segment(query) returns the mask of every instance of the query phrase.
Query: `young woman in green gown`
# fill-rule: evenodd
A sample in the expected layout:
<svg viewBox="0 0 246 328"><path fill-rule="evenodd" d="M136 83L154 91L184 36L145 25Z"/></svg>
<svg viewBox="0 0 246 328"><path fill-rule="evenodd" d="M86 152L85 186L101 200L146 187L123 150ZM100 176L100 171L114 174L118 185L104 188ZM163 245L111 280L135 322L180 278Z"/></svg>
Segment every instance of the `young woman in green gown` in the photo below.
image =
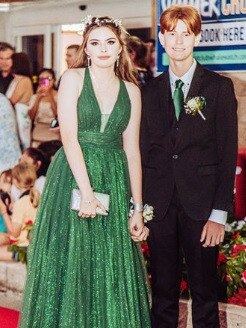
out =
<svg viewBox="0 0 246 328"><path fill-rule="evenodd" d="M142 259L137 242L148 238L148 229L143 225L142 207L141 165L139 147L139 133L141 100L139 90L132 72L124 41L125 32L119 21L106 17L93 18L89 16L84 21L83 42L78 53L77 68L70 69L65 72L60 85L58 97L58 116L63 146L57 153L49 169L46 183L38 213L28 257L28 275L25 289L20 328L150 328L147 281ZM106 210L94 196L93 191L110 194L110 208L107 216L96 215L96 207ZM80 190L82 199L79 212L71 210L70 205L71 192L75 187ZM129 219L129 200L132 195L135 209L133 216Z"/></svg>

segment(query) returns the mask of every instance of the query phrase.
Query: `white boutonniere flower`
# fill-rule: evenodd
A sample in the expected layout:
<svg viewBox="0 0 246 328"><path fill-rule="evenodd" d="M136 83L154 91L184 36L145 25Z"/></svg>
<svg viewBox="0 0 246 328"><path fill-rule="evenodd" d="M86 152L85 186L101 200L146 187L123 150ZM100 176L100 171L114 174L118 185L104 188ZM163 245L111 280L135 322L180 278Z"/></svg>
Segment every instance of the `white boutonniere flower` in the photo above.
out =
<svg viewBox="0 0 246 328"><path fill-rule="evenodd" d="M203 115L202 110L205 109L206 105L206 101L204 97L202 96L195 96L197 97L187 98L185 102L184 107L186 114L194 116L195 115L198 113L203 118L201 119L206 120L205 116Z"/></svg>

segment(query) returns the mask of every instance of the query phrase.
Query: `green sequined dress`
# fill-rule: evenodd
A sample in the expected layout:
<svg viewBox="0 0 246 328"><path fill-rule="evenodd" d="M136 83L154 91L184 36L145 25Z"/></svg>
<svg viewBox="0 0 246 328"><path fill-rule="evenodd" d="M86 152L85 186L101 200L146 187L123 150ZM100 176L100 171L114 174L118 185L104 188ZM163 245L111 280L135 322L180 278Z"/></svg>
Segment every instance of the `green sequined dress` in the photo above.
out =
<svg viewBox="0 0 246 328"><path fill-rule="evenodd" d="M122 147L122 133L127 127L130 116L130 100L124 82L120 80L120 87L117 101L106 123L102 121L102 117L99 106L93 90L89 70L86 69L83 89L78 100L78 139L82 149L91 183L95 191L110 194L110 208L108 216L85 219L78 217L75 211L70 210L71 190L77 186L67 161L63 148L58 151L49 169L45 188L39 208L29 252L28 273L22 308L21 328L150 328L149 307L146 274L144 269L142 256L137 245L130 238L128 227L128 221L130 190L128 169L126 157ZM102 122L104 126L104 132L101 128Z"/></svg>

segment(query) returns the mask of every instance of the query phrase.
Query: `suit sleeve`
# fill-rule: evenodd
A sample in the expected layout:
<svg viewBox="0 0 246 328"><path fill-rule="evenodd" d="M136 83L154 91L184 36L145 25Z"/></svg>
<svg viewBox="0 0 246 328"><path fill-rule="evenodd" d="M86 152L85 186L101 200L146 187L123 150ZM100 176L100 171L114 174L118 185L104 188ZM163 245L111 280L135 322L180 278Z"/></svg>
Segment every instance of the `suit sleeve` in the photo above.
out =
<svg viewBox="0 0 246 328"><path fill-rule="evenodd" d="M219 163L218 167L217 186L214 199L213 209L218 210L227 211L227 212L232 210L233 196L234 183L237 153L238 139L237 116L237 102L234 91L233 85L231 80L227 78L223 78L221 82L220 90L219 90L217 103L216 126L216 133L218 156Z"/></svg>

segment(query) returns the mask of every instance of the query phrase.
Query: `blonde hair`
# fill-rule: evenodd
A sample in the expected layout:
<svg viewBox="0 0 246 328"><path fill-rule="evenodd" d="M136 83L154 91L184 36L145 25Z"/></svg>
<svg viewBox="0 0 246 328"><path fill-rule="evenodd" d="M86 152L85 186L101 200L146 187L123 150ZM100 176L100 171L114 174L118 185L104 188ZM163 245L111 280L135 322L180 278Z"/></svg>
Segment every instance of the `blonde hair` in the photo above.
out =
<svg viewBox="0 0 246 328"><path fill-rule="evenodd" d="M34 166L26 164L27 163L18 163L12 170L12 179L15 179L17 182L19 188L22 189L30 189L34 184L37 177L36 172L36 170Z"/></svg>
<svg viewBox="0 0 246 328"><path fill-rule="evenodd" d="M30 194L29 192L30 200L34 208L37 208L39 204L40 196L40 192L34 187L30 189Z"/></svg>
<svg viewBox="0 0 246 328"><path fill-rule="evenodd" d="M116 62L114 68L116 76L120 78L119 79L128 81L138 85L138 81L133 73L133 67L126 47L125 40L127 36L127 32L119 25L115 24L113 19L107 16L102 17L93 17L90 22L86 24L85 28L83 32L83 40L77 54L77 60L73 66L74 68L83 67L88 67L87 62L88 60L87 55L85 52L86 46L90 33L95 29L101 27L106 27L110 29L116 36L122 48L121 54L120 52L117 66Z"/></svg>
<svg viewBox="0 0 246 328"><path fill-rule="evenodd" d="M193 6L185 5L172 5L161 14L160 19L160 29L162 34L166 31L171 31L176 27L178 20L181 20L187 25L188 31L193 33L197 36L201 31L201 17L199 13Z"/></svg>

